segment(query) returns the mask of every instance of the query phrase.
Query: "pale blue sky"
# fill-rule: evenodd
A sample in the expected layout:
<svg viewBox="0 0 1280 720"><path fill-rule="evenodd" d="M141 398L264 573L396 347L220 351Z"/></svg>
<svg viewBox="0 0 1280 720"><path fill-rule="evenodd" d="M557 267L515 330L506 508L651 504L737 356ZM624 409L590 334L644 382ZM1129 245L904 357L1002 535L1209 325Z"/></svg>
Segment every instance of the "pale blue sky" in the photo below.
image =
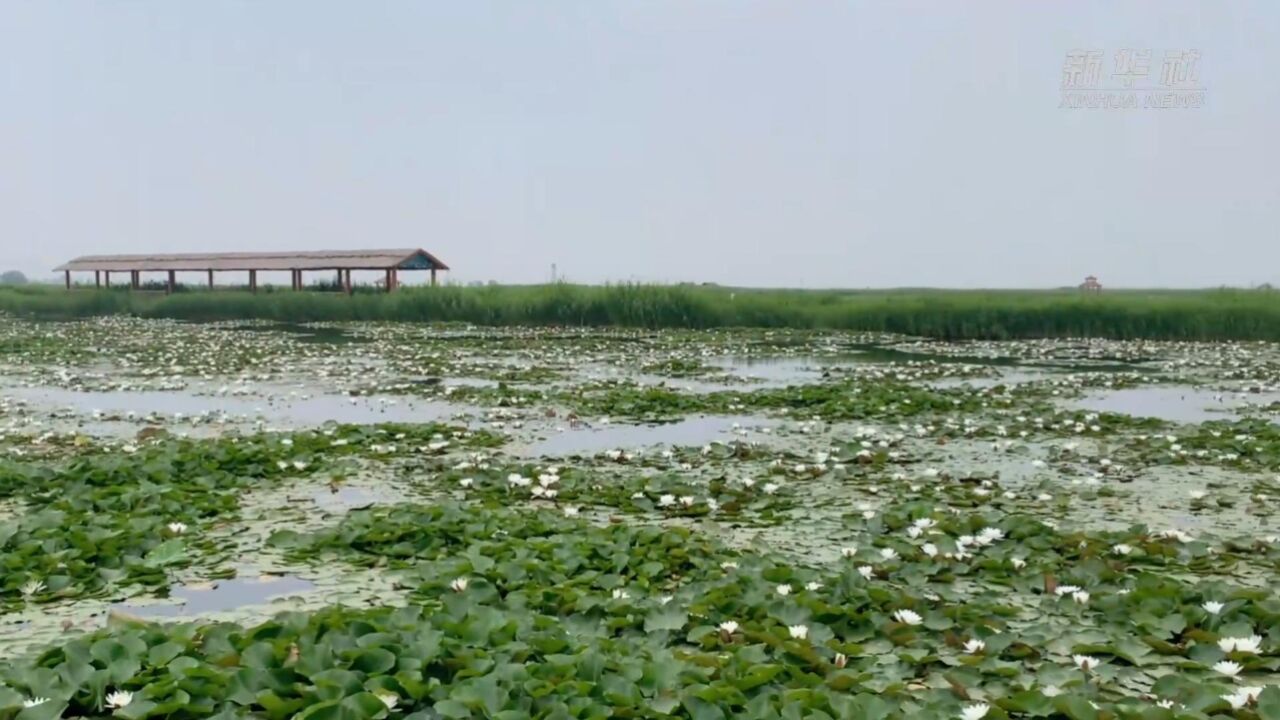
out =
<svg viewBox="0 0 1280 720"><path fill-rule="evenodd" d="M1074 283L1091 272L1113 287L1280 283L1280 3L1156 1L794 2L697 1L231 2L0 0L0 264L44 278L57 263L84 253L424 246L455 267L454 280L541 281L554 261L569 279L590 282L629 279L799 286L1050 286ZM1152 83L1165 50L1197 49L1204 109L1074 110L1059 108L1065 53L1086 47L1106 51L1106 74L1117 49L1153 49Z"/></svg>

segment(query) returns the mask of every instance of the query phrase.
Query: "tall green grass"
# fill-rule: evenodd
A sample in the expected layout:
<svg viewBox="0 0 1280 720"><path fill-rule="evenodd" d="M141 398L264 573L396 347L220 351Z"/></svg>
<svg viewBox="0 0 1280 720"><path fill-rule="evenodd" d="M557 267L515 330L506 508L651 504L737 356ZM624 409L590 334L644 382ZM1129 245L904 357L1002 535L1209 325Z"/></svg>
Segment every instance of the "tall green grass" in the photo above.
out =
<svg viewBox="0 0 1280 720"><path fill-rule="evenodd" d="M1083 337L1219 340L1280 340L1280 292L1244 290L1170 291L1112 291L1088 295L1073 291L970 291L948 290L857 291L753 290L687 286L626 284L599 286L557 285L405 288L393 294L293 292L188 291L167 295L118 289L67 291L49 286L0 289L0 311L39 318L72 318L115 314L203 321L246 319L289 321L353 320L390 320L420 322L457 321L486 325L554 325L649 328L702 328L735 327L841 329L891 332L951 339Z"/></svg>

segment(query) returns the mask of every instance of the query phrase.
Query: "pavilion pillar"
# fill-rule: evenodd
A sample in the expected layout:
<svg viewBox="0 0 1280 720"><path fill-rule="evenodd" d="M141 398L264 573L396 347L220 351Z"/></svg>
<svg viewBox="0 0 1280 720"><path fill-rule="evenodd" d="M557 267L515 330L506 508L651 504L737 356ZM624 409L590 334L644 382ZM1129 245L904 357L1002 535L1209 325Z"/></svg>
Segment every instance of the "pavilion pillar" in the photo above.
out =
<svg viewBox="0 0 1280 720"><path fill-rule="evenodd" d="M65 286L67 290L71 290L71 281L70 270L66 270L64 273L65 277Z"/></svg>
<svg viewBox="0 0 1280 720"><path fill-rule="evenodd" d="M211 291L214 287L214 272L211 268L207 271L208 275L208 286Z"/></svg>
<svg viewBox="0 0 1280 720"><path fill-rule="evenodd" d="M436 268L432 267L430 271L430 283L433 287L437 285L437 272Z"/></svg>
<svg viewBox="0 0 1280 720"><path fill-rule="evenodd" d="M111 271L108 270L104 272L105 285L108 290L111 286Z"/></svg>
<svg viewBox="0 0 1280 720"><path fill-rule="evenodd" d="M94 272L95 283L95 287L101 288L101 282L100 271L96 270Z"/></svg>
<svg viewBox="0 0 1280 720"><path fill-rule="evenodd" d="M257 271L252 269L249 272L249 288L251 293L257 293Z"/></svg>
<svg viewBox="0 0 1280 720"><path fill-rule="evenodd" d="M175 272L174 270L168 270L167 277L166 294L172 294L175 290L176 285Z"/></svg>
<svg viewBox="0 0 1280 720"><path fill-rule="evenodd" d="M131 283L132 289L137 290L140 286L140 271L134 269L131 273Z"/></svg>
<svg viewBox="0 0 1280 720"><path fill-rule="evenodd" d="M385 292L390 293L392 290L392 271L389 267L385 272L384 285Z"/></svg>
<svg viewBox="0 0 1280 720"><path fill-rule="evenodd" d="M392 291L398 289L398 273L396 268L390 269L391 287Z"/></svg>
<svg viewBox="0 0 1280 720"><path fill-rule="evenodd" d="M339 270L342 281L342 286L347 295L351 295L353 291L351 280L351 269Z"/></svg>

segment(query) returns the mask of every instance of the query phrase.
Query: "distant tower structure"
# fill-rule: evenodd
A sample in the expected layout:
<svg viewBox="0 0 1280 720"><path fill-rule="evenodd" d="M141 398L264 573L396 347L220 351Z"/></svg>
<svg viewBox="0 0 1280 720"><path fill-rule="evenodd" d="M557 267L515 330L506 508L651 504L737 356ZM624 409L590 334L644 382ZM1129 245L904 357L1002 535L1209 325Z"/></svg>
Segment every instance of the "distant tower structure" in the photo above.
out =
<svg viewBox="0 0 1280 720"><path fill-rule="evenodd" d="M1083 283L1079 285L1079 290L1087 292L1099 292L1102 290L1102 286L1096 276L1091 275L1086 277Z"/></svg>
<svg viewBox="0 0 1280 720"><path fill-rule="evenodd" d="M552 262L551 266L551 270L550 279L553 284L557 281L557 264Z"/></svg>

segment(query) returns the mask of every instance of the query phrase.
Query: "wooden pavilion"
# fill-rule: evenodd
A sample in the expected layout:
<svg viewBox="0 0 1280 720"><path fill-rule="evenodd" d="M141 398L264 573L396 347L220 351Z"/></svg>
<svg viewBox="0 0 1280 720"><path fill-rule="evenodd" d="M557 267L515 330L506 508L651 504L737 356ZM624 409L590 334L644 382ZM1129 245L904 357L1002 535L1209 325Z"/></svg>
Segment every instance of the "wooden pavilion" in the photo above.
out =
<svg viewBox="0 0 1280 720"><path fill-rule="evenodd" d="M352 291L351 270L372 270L385 272L384 288L388 293L398 288L398 271L420 270L429 271L432 285L437 284L437 272L449 270L448 266L430 253L420 248L367 250L278 252L192 253L140 255L99 255L78 257L54 269L65 273L65 284L68 289L72 288L71 272L94 272L95 287L110 287L112 272L129 274L129 288L140 289L142 272L167 272L166 292L172 292L176 285L176 272L206 272L209 287L213 288L215 272L247 272L250 291L257 292L257 272L290 271L294 291L303 289L303 272L325 271L336 272L338 283L349 295Z"/></svg>

